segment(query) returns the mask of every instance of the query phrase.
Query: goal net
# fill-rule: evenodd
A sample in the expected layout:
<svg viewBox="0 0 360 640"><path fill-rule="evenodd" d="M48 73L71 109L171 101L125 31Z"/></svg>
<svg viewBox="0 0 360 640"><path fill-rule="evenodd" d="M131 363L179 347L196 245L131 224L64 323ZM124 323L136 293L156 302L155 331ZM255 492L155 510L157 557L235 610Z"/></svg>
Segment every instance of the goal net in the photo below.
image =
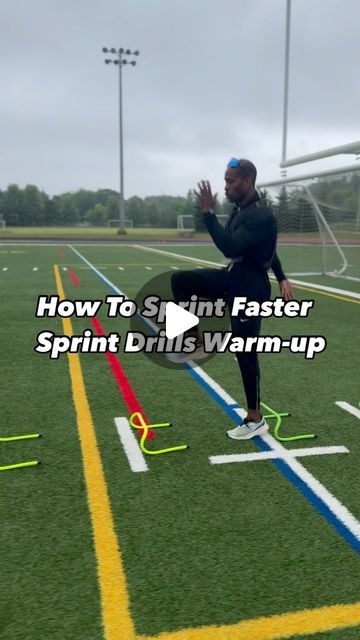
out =
<svg viewBox="0 0 360 640"><path fill-rule="evenodd" d="M110 219L109 221L108 219L107 226L110 228L119 228L120 226L119 219ZM133 228L133 220L129 219L125 219L124 224L125 224L125 228Z"/></svg>
<svg viewBox="0 0 360 640"><path fill-rule="evenodd" d="M195 219L195 215L179 215L177 218L177 230L180 235L187 236L185 235L191 236L196 230ZM225 226L229 216L220 214L221 215L217 215L217 218L222 225Z"/></svg>
<svg viewBox="0 0 360 640"><path fill-rule="evenodd" d="M358 171L310 178L303 180L286 180L259 186L259 191L264 203L271 207L277 219L279 255L283 262L285 272L289 275L327 275L360 281L360 166Z"/></svg>

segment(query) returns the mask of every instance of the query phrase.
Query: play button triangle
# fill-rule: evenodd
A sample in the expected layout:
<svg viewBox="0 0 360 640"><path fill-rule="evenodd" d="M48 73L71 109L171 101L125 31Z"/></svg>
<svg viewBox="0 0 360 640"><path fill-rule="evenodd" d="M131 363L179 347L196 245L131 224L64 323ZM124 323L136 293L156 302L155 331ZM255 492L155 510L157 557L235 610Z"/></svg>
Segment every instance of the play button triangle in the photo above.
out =
<svg viewBox="0 0 360 640"><path fill-rule="evenodd" d="M166 304L165 325L166 338L170 339L174 338L195 326L199 323L199 318L171 301Z"/></svg>

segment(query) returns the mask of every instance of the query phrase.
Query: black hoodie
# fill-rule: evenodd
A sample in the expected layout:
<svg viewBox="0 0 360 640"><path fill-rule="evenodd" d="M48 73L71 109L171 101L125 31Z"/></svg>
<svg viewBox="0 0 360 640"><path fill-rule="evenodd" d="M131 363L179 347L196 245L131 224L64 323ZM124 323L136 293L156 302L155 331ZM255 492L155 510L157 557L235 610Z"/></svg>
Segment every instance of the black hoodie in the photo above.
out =
<svg viewBox="0 0 360 640"><path fill-rule="evenodd" d="M266 271L271 267L279 282L286 278L276 253L277 233L277 226L275 217L270 208L261 205L259 195L256 190L250 200L242 207L236 204L225 228L221 226L215 214L210 212L204 214L204 221L215 244L225 257L232 259L242 258L241 265L247 269Z"/></svg>

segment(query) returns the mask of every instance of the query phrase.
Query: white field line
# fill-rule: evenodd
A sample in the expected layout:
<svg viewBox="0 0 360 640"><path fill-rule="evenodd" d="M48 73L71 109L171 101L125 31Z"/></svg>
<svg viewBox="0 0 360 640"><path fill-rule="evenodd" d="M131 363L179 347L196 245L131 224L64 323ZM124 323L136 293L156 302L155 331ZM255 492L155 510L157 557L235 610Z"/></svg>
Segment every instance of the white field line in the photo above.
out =
<svg viewBox="0 0 360 640"><path fill-rule="evenodd" d="M114 420L118 434L128 460L130 467L133 472L144 472L149 470L149 469L134 433L126 417L116 417Z"/></svg>
<svg viewBox="0 0 360 640"><path fill-rule="evenodd" d="M360 293L350 291L313 283L311 282L289 278L291 283L309 287L323 291L345 295L360 300ZM137 245L133 245L134 248L140 249L146 251L151 251L160 254L167 255L171 257L176 257L187 261L204 264L219 268L226 266L223 264L209 261L186 256L179 254L158 249ZM274 276L270 276L271 279L275 280Z"/></svg>
<svg viewBox="0 0 360 640"><path fill-rule="evenodd" d="M166 251L146 246L133 244L132 247L136 249L140 249L144 251L147 251L159 254L177 258L189 262L193 262L197 264L202 264L214 267L218 267L225 266L218 263L206 260L195 258L189 256L185 256L177 253Z"/></svg>
<svg viewBox="0 0 360 640"><path fill-rule="evenodd" d="M360 409L359 409L348 403L343 401L336 401L335 404L346 411L358 418L360 419Z"/></svg>
<svg viewBox="0 0 360 640"><path fill-rule="evenodd" d="M360 540L360 523L350 511L296 459L289 458L283 461L311 490L328 508L356 539ZM216 394L227 404L233 406L238 404L228 393L199 366L194 367L194 363L188 362L193 369L195 377L202 378L212 390ZM122 291L102 274L79 252L73 246L67 245L85 262L89 265L94 272L116 292L120 295L127 297ZM288 450L268 432L259 436L272 450L285 452ZM233 410L243 418L246 414L245 410L239 407ZM148 318L143 318L147 323L158 331L157 327L151 321L148 323Z"/></svg>
<svg viewBox="0 0 360 640"><path fill-rule="evenodd" d="M322 501L329 509L345 526L356 538L360 540L360 523L350 511L296 459L288 458L284 461L292 470ZM236 404L235 400L230 397L209 375L198 366L195 370L195 374L202 378L222 399L229 404ZM279 452L286 453L287 449L269 433L259 436L271 449ZM242 419L246 414L244 409L239 408L234 410Z"/></svg>
<svg viewBox="0 0 360 640"><path fill-rule="evenodd" d="M211 464L223 464L237 462L243 462L263 460L274 459L281 459L286 460L289 458L303 457L321 455L326 455L340 453L349 453L348 448L341 446L326 446L324 447L312 447L287 450L283 452L279 451L269 451L240 454L220 455L209 457Z"/></svg>

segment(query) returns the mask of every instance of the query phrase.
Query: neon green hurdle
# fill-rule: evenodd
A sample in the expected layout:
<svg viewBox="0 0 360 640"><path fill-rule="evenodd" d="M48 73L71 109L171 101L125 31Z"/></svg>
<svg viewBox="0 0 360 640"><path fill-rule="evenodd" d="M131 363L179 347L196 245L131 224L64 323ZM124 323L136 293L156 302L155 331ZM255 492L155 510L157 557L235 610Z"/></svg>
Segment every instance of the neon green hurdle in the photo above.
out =
<svg viewBox="0 0 360 640"><path fill-rule="evenodd" d="M282 441L292 441L306 439L312 439L317 437L316 434L306 434L295 436L281 436L279 432L282 422L282 418L292 415L288 412L280 413L274 410L263 402L260 403L267 411L272 412L267 415L263 415L265 419L272 418L276 419L274 430L274 436L277 440Z"/></svg>
<svg viewBox="0 0 360 640"><path fill-rule="evenodd" d="M4 466L0 466L0 471L4 471L14 469L33 466L37 466L40 462L36 460L32 460L34 461L22 462ZM39 434L29 434L27 435L18 436L4 437L0 437L0 442L8 442L24 440L31 439L36 439L42 436Z"/></svg>

